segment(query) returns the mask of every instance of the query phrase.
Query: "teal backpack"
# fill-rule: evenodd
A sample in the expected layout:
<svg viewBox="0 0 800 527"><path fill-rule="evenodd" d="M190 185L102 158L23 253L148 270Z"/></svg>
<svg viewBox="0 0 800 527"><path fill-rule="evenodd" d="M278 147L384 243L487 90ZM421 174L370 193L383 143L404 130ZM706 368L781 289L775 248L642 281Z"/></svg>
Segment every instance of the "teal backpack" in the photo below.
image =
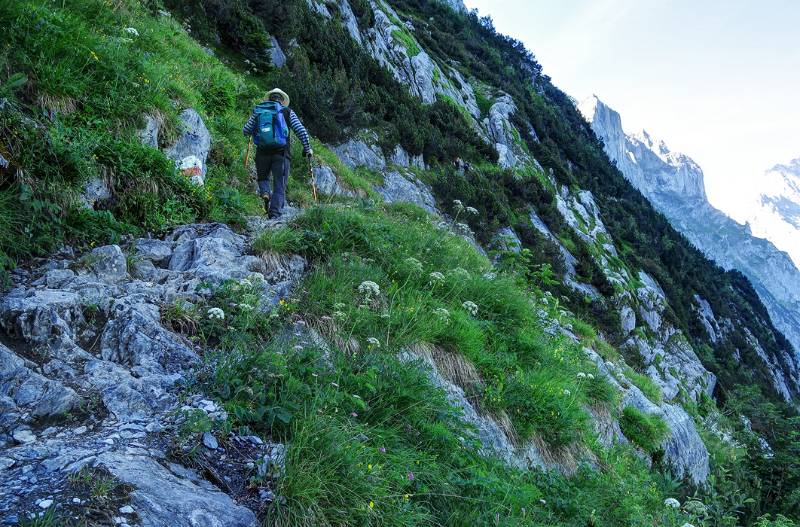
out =
<svg viewBox="0 0 800 527"><path fill-rule="evenodd" d="M288 143L289 131L285 114L287 109L279 103L274 101L266 101L257 105L254 110L256 121L253 131L253 136L255 145L265 147L286 147Z"/></svg>

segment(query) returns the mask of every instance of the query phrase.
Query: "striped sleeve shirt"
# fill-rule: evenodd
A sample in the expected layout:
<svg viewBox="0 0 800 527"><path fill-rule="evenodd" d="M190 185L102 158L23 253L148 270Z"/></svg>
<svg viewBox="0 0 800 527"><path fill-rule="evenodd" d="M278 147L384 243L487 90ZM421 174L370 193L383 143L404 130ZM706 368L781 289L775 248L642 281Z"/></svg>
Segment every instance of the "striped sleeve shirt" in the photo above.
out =
<svg viewBox="0 0 800 527"><path fill-rule="evenodd" d="M311 150L309 139L309 134L297 115L293 110L289 109L290 116L290 120L289 124L291 128L303 144L303 151L307 153ZM248 120L243 129L243 135L252 135L256 122L256 116L254 112Z"/></svg>

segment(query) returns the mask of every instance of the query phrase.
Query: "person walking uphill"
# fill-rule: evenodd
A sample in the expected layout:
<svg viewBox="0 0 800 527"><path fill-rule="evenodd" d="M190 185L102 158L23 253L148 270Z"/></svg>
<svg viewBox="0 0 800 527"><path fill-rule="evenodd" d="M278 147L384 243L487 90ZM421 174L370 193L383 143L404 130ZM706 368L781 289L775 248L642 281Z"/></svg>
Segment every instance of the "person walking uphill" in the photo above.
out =
<svg viewBox="0 0 800 527"><path fill-rule="evenodd" d="M243 128L243 134L252 136L256 148L255 157L259 194L262 198L269 218L276 218L280 216L285 205L285 197L290 165L290 142L289 127L293 130L302 143L304 156L310 157L313 153L309 141L309 135L295 112L289 108L290 98L285 92L276 88L267 93L266 99L255 107L252 114ZM270 191L270 175L272 179L272 188Z"/></svg>

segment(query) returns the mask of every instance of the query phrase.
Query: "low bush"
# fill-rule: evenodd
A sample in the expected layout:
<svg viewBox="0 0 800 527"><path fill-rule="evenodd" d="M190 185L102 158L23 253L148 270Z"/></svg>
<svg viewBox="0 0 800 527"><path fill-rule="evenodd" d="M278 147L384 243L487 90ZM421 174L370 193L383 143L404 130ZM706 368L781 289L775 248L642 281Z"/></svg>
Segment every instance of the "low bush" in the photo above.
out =
<svg viewBox="0 0 800 527"><path fill-rule="evenodd" d="M627 406L623 410L620 420L620 427L624 435L631 441L649 454L653 455L661 449L661 445L668 432L668 428L665 422L659 416L647 414L632 406Z"/></svg>

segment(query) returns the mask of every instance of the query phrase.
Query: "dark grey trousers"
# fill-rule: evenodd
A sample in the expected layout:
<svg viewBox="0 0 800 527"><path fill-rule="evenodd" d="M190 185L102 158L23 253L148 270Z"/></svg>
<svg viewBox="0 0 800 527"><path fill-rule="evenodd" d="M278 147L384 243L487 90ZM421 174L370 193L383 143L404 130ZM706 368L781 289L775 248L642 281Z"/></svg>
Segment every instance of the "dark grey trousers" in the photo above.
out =
<svg viewBox="0 0 800 527"><path fill-rule="evenodd" d="M271 217L280 215L285 205L285 194L288 178L290 166L290 162L288 158L283 152L279 153L275 153L257 148L255 157L259 194L270 196L270 202L268 214ZM270 175L272 180L271 190L270 188Z"/></svg>

